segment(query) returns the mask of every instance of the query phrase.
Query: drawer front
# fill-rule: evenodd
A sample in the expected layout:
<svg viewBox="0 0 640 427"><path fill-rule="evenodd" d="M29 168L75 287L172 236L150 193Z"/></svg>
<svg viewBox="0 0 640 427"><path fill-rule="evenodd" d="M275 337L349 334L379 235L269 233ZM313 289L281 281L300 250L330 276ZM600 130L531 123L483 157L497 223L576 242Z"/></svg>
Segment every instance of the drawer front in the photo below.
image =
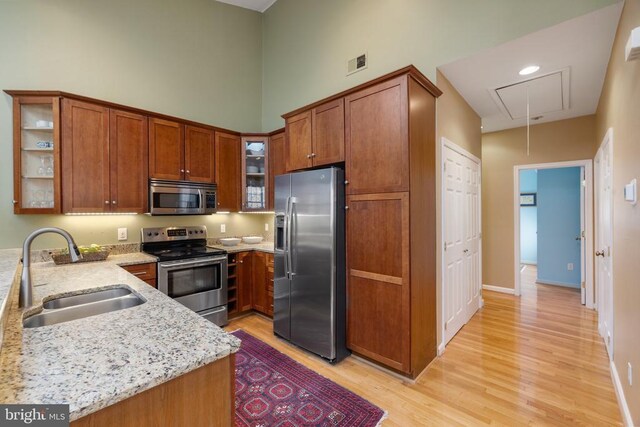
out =
<svg viewBox="0 0 640 427"><path fill-rule="evenodd" d="M121 267L135 276L144 281L151 281L155 282L157 275L157 270L156 263L148 263L144 264L132 265Z"/></svg>

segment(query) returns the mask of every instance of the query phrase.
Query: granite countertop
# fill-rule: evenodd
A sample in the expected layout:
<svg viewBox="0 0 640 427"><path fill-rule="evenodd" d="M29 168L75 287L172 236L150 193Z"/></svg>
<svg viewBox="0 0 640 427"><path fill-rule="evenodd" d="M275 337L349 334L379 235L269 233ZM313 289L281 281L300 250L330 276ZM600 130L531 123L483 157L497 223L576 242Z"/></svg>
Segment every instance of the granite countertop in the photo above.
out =
<svg viewBox="0 0 640 427"><path fill-rule="evenodd" d="M239 340L117 266L153 262L154 258L142 253L110 256L107 261L54 266L51 262L33 264L31 269L36 307L40 307L43 299L55 295L78 293L92 289L125 285L147 301L143 304L135 307L49 326L23 330L21 321L23 312L17 305L18 287L12 289L3 346L0 355L0 403L40 403L45 404L70 403L70 419L74 420L123 400L237 351L240 345ZM13 258L13 274L15 271L17 258ZM0 257L0 275L3 267Z"/></svg>
<svg viewBox="0 0 640 427"><path fill-rule="evenodd" d="M209 245L209 247L217 249L221 249L225 250L229 253L233 253L249 251L253 250L258 251L269 253L274 253L274 242L263 242L258 244L250 244L240 243L235 246L224 246L220 244Z"/></svg>

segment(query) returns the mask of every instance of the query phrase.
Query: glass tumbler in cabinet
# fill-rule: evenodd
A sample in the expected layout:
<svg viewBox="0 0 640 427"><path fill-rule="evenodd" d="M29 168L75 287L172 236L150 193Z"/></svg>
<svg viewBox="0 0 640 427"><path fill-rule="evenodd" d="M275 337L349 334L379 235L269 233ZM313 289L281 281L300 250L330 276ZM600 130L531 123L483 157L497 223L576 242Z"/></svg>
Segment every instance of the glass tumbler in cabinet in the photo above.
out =
<svg viewBox="0 0 640 427"><path fill-rule="evenodd" d="M268 161L268 137L244 137L242 146L243 172L242 176L243 192L243 211L264 211L267 207L267 203Z"/></svg>
<svg viewBox="0 0 640 427"><path fill-rule="evenodd" d="M9 92L13 97L14 153L14 214L52 214L61 213L60 192L60 100L56 97L24 96L15 96Z"/></svg>

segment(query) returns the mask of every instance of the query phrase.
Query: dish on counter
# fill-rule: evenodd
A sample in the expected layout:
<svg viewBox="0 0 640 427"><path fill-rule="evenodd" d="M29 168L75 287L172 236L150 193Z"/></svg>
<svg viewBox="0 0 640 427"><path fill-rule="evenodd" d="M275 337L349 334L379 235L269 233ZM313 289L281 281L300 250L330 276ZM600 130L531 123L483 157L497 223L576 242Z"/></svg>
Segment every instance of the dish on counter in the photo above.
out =
<svg viewBox="0 0 640 427"><path fill-rule="evenodd" d="M236 246L242 240L239 238L222 238L218 240L220 241L220 243L224 246Z"/></svg>
<svg viewBox="0 0 640 427"><path fill-rule="evenodd" d="M249 244L255 244L260 243L262 242L263 238L262 236L246 236L242 237L242 239L243 242Z"/></svg>

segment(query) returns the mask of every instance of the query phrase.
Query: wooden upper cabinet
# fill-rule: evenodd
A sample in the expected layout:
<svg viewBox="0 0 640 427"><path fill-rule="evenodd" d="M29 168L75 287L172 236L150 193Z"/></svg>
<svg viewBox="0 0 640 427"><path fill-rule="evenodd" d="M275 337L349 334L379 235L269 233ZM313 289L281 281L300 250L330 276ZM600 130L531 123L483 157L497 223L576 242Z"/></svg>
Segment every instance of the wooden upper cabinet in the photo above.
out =
<svg viewBox="0 0 640 427"><path fill-rule="evenodd" d="M344 134L345 130L344 113L344 99L340 98L317 107L312 110L312 162L314 167L336 163L344 161Z"/></svg>
<svg viewBox="0 0 640 427"><path fill-rule="evenodd" d="M61 199L61 160L60 137L61 133L60 124L60 97L24 96L13 96L13 121L14 143L13 147L14 214L58 214L62 212ZM40 121L45 121L48 126L43 127L36 125ZM54 123L51 127L49 122Z"/></svg>
<svg viewBox="0 0 640 427"><path fill-rule="evenodd" d="M185 171L185 150L184 125L176 122L151 117L149 120L149 175L151 178L171 180L183 180Z"/></svg>
<svg viewBox="0 0 640 427"><path fill-rule="evenodd" d="M409 191L409 160L407 76L401 76L394 79L384 82L349 95L345 98L346 152L346 177L348 184L346 188L347 194L360 194L384 192Z"/></svg>
<svg viewBox="0 0 640 427"><path fill-rule="evenodd" d="M110 125L109 139L111 212L143 213L148 212L148 125L146 116L128 112L115 110L110 110L109 127Z"/></svg>
<svg viewBox="0 0 640 427"><path fill-rule="evenodd" d="M215 183L215 154L214 131L209 129L187 125L185 128L185 179L189 181L211 183Z"/></svg>
<svg viewBox="0 0 640 427"><path fill-rule="evenodd" d="M307 111L286 119L286 167L287 171L293 171L312 167L312 111Z"/></svg>
<svg viewBox="0 0 640 427"><path fill-rule="evenodd" d="M241 192L241 140L240 136L217 132L215 134L215 181L217 184L217 196L218 210L236 212L241 211L241 201L242 197Z"/></svg>
<svg viewBox="0 0 640 427"><path fill-rule="evenodd" d="M90 213L109 212L111 204L110 194L109 131L109 109L98 105L63 98L62 105L62 173L63 195L63 213Z"/></svg>
<svg viewBox="0 0 640 427"><path fill-rule="evenodd" d="M409 193L392 193L348 196L347 201L349 208L347 215L347 278L348 282L347 333L347 346L351 349L400 371L409 372L411 367L410 354L411 325L410 319L409 208ZM375 228L377 233L370 233Z"/></svg>
<svg viewBox="0 0 640 427"><path fill-rule="evenodd" d="M274 202L275 180L275 176L281 175L286 173L286 160L285 133L283 132L271 136L269 143L269 182L268 186L269 190L267 204L267 208L272 211L275 207Z"/></svg>

